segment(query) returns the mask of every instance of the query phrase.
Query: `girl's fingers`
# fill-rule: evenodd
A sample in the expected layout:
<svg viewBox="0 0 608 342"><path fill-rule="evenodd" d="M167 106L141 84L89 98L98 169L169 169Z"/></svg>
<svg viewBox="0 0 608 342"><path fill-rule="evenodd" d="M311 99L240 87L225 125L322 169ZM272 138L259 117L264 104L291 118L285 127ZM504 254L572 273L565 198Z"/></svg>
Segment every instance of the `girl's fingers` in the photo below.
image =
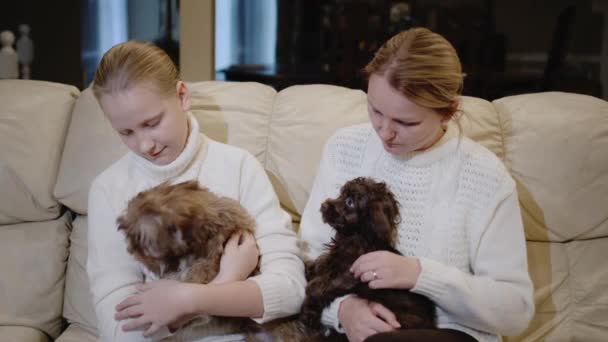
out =
<svg viewBox="0 0 608 342"><path fill-rule="evenodd" d="M155 324L151 324L149 327L143 334L144 337L149 337L154 335L159 329L159 327Z"/></svg>
<svg viewBox="0 0 608 342"><path fill-rule="evenodd" d="M133 295L135 296L131 296L124 300L115 307L116 311L121 311L131 306L136 305L140 303L139 299L137 295Z"/></svg>
<svg viewBox="0 0 608 342"><path fill-rule="evenodd" d="M126 332L130 331L141 330L145 330L149 328L150 323L142 317L135 319L133 319L126 323L122 326L122 330Z"/></svg>
<svg viewBox="0 0 608 342"><path fill-rule="evenodd" d="M378 303L370 303L370 307L376 316L380 318L385 322L391 326L391 328L396 328L394 329L400 328L400 325L395 316L394 313L384 306Z"/></svg>

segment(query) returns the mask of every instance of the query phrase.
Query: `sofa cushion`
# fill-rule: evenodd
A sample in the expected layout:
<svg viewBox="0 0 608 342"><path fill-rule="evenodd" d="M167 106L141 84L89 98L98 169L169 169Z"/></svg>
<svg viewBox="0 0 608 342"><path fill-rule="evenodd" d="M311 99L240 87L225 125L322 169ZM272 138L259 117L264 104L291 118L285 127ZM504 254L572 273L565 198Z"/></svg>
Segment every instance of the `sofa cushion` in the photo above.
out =
<svg viewBox="0 0 608 342"><path fill-rule="evenodd" d="M0 80L0 144L2 151L0 158L0 189L3 189L0 205L0 224L10 224L19 222L48 220L58 217L60 210L59 205L51 194L56 180L59 162L73 106L79 93L78 89L72 86L39 81L11 80ZM14 211L16 202L12 202L13 197L19 201L19 209Z"/></svg>
<svg viewBox="0 0 608 342"><path fill-rule="evenodd" d="M0 159L0 185L3 194L0 198L0 221L3 225L23 222L29 220L36 220L36 214L32 213L31 206L32 201L35 201L34 197L19 175L15 172L13 168L4 161Z"/></svg>
<svg viewBox="0 0 608 342"><path fill-rule="evenodd" d="M49 338L42 332L40 330L28 327L20 326L0 326L0 334L3 342L48 342Z"/></svg>
<svg viewBox="0 0 608 342"><path fill-rule="evenodd" d="M606 153L608 149L608 102L586 95L553 92L549 93L520 95L496 100L494 104L505 127L505 162L510 172L517 181L527 240L561 242L576 239L587 239L608 236L608 213L606 202L608 195L608 160Z"/></svg>
<svg viewBox="0 0 608 342"><path fill-rule="evenodd" d="M461 113L459 126L462 130L463 134L484 146L494 153L500 158L504 158L503 123L500 122L500 118L494 106L489 102L483 99L473 97L463 96L461 104ZM450 123L456 125L455 120Z"/></svg>
<svg viewBox="0 0 608 342"><path fill-rule="evenodd" d="M54 195L60 202L76 212L82 214L86 214L89 187L95 177L116 160L126 153L127 149L104 116L102 111L90 88L83 91L75 104L59 169Z"/></svg>
<svg viewBox="0 0 608 342"><path fill-rule="evenodd" d="M290 211L301 214L307 201L318 166L325 142L338 128L368 121L367 111L366 96L364 92L337 86L323 85L302 85L287 88L279 92L276 98L268 133L268 157L264 167L271 173L281 201Z"/></svg>
<svg viewBox="0 0 608 342"><path fill-rule="evenodd" d="M70 324L67 328L55 342L97 342L97 335L93 334L89 331L78 324Z"/></svg>
<svg viewBox="0 0 608 342"><path fill-rule="evenodd" d="M96 315L93 306L86 266L88 250L87 243L87 217L78 215L72 224L73 227L70 236L69 256L65 284L65 292L63 308L63 315L70 324L78 324L79 327L93 334L97 334L96 321Z"/></svg>
<svg viewBox="0 0 608 342"><path fill-rule="evenodd" d="M58 219L51 221L24 223L3 226L0 232L0 296L0 326L8 325L29 327L39 329L54 338L58 336L61 330L62 322L61 314L63 301L65 272L68 255L68 237L69 231L67 214Z"/></svg>
<svg viewBox="0 0 608 342"><path fill-rule="evenodd" d="M259 83L249 82L230 82L209 81L188 84L191 92L191 111L198 120L201 131L211 138L218 141L243 148L253 154L260 162L265 163L268 140L267 136L269 128L270 116L274 103L276 92L273 88Z"/></svg>
<svg viewBox="0 0 608 342"><path fill-rule="evenodd" d="M574 241L567 243L543 242L527 242L530 273L535 287L535 296L536 313L527 330L518 337L507 338L506 341L602 341L608 334L608 323L605 318L608 313L608 293L604 290L608 285L608 271L604 265L596 260L604 259L605 251L608 247L608 238L603 238L587 241Z"/></svg>

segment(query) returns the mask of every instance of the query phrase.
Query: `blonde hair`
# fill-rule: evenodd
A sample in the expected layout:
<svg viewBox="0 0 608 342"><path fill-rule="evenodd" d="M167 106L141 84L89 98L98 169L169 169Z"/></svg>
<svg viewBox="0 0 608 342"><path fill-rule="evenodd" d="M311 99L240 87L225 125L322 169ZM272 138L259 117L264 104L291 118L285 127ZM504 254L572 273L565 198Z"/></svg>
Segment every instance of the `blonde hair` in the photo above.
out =
<svg viewBox="0 0 608 342"><path fill-rule="evenodd" d="M153 81L163 95L170 95L176 92L176 86L179 79L179 73L175 65L170 58L163 50L149 42L131 40L114 46L107 51L102 58L96 71L92 89L95 96L98 100L104 95L126 90L135 85L145 81Z"/></svg>
<svg viewBox="0 0 608 342"><path fill-rule="evenodd" d="M459 58L454 48L444 37L425 28L413 28L399 33L388 40L376 53L374 57L363 70L367 77L376 74L385 76L391 86L417 105L435 110L440 114L450 118L457 112L458 99L462 92L464 76Z"/></svg>

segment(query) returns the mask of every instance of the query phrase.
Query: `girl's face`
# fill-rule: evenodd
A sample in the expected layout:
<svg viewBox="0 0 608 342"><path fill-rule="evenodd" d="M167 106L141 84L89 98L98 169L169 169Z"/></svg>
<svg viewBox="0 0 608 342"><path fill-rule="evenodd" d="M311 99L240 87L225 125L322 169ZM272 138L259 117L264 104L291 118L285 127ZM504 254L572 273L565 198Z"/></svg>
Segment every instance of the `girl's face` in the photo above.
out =
<svg viewBox="0 0 608 342"><path fill-rule="evenodd" d="M153 82L143 82L130 87L124 91L103 95L100 100L101 107L113 128L117 131L123 141L131 151L157 165L166 165L174 161L184 149L188 136L189 129L187 113L190 103L188 88L179 80L176 86L177 94L168 96L161 93Z"/></svg>
<svg viewBox="0 0 608 342"><path fill-rule="evenodd" d="M384 75L372 74L369 79L368 88L368 112L370 120L386 151L394 155L402 155L409 152L423 150L432 146L442 137L444 132L443 127L449 119L432 109L419 106L410 100L391 86Z"/></svg>

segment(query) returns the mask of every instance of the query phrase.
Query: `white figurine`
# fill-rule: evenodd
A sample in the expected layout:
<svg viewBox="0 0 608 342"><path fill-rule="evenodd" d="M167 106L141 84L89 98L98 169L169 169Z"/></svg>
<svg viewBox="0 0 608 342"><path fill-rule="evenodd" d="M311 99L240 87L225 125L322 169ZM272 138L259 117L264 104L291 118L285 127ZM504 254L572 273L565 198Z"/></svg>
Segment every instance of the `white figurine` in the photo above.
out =
<svg viewBox="0 0 608 342"><path fill-rule="evenodd" d="M0 50L0 79L9 79L18 78L18 56L12 45L14 44L15 38L14 34L10 31L2 31L0 34L0 42L2 46Z"/></svg>
<svg viewBox="0 0 608 342"><path fill-rule="evenodd" d="M34 49L33 42L29 36L30 28L27 24L23 24L19 26L19 30L21 34L17 42L17 51L22 68L22 79L30 79L30 66L33 60L34 56Z"/></svg>

